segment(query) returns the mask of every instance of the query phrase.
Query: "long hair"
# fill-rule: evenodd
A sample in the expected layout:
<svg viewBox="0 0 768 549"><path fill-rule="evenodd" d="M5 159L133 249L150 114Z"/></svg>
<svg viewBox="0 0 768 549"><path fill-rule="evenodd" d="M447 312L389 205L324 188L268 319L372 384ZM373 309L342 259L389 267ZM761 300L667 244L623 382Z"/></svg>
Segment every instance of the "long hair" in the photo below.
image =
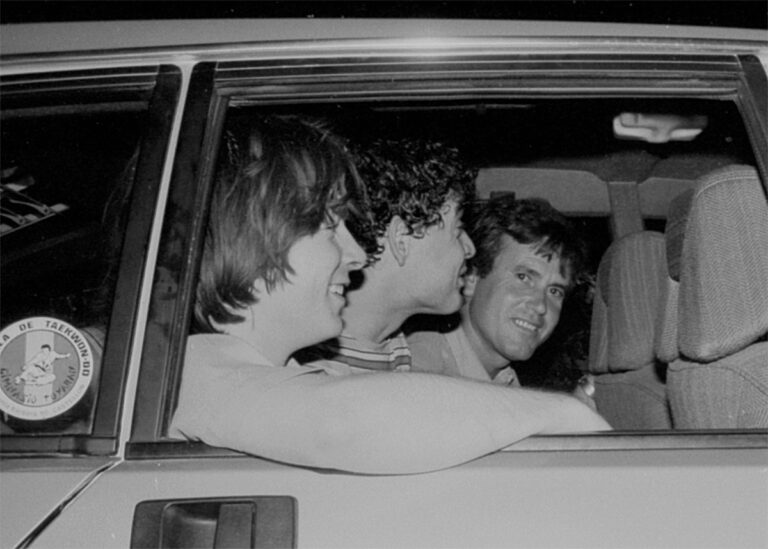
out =
<svg viewBox="0 0 768 549"><path fill-rule="evenodd" d="M334 214L358 229L364 250L371 250L374 242L366 237L370 221L365 191L344 142L319 122L300 118L271 116L256 120L245 154L220 168L213 194L197 291L195 317L200 331L215 332L211 319L220 324L241 322L244 318L235 312L259 301L252 288L256 279L264 279L268 292L293 272L287 258L289 249L299 238L313 234Z"/></svg>

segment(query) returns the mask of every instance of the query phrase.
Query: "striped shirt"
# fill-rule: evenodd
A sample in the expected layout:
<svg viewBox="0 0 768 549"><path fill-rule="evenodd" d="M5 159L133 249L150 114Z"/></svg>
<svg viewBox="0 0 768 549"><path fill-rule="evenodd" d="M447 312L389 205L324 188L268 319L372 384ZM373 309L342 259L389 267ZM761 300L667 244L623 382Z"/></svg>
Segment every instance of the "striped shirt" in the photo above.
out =
<svg viewBox="0 0 768 549"><path fill-rule="evenodd" d="M404 335L401 333L380 343L359 340L344 334L335 339L331 340L301 351L296 357L301 364L320 367L330 374L341 375L374 371L409 371L411 366L411 353Z"/></svg>

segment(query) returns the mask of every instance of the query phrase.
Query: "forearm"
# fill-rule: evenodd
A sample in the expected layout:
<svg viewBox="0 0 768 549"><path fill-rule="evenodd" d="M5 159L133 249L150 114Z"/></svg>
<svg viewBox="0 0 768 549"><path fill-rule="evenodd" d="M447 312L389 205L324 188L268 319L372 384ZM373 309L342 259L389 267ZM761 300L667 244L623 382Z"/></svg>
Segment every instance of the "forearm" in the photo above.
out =
<svg viewBox="0 0 768 549"><path fill-rule="evenodd" d="M567 395L494 386L489 384L426 374L365 374L343 377L303 376L281 391L281 404L268 424L258 422L257 433L251 432L247 437L255 442L245 450L274 459L305 465L369 473L409 473L430 471L459 464L497 450L533 434L601 430L609 427L602 419L582 404Z"/></svg>
<svg viewBox="0 0 768 549"><path fill-rule="evenodd" d="M608 427L602 420L580 403L565 395L495 386L491 384L444 377L412 374L372 380L364 385L362 380L350 379L352 383L360 382L360 404L364 415L358 414L354 427L360 429L355 438L360 439L363 452L367 446L376 448L371 457L380 456L383 460L375 465L381 468L392 467L394 472L408 472L430 470L456 465L500 449L533 434L589 431ZM378 384L392 386L375 388L374 381ZM350 441L349 447L355 447L354 441Z"/></svg>

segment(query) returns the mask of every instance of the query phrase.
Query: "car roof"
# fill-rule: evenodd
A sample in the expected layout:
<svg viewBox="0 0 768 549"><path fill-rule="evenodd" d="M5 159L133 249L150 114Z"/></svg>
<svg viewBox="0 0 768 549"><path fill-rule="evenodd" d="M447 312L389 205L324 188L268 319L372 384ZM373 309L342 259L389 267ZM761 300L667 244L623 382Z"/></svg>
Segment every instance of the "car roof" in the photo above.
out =
<svg viewBox="0 0 768 549"><path fill-rule="evenodd" d="M535 42L537 38L546 39L604 40L630 42L642 47L644 40L674 42L685 49L700 41L751 44L751 48L768 46L768 38L763 30L737 28L639 24L496 20L414 19L190 19L186 20L148 20L4 24L0 37L0 55L4 57L28 54L142 49L189 48L269 42L393 38L418 40L420 45L431 40L433 47L440 47L440 38L520 38Z"/></svg>

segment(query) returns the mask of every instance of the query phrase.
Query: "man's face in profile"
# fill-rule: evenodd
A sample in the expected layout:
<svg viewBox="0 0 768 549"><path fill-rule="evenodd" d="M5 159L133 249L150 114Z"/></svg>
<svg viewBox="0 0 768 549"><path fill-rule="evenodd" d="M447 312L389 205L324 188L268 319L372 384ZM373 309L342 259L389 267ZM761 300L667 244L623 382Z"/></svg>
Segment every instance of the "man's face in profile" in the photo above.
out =
<svg viewBox="0 0 768 549"><path fill-rule="evenodd" d="M462 291L466 269L466 260L473 256L475 252L474 245L464 229L461 218L461 211L458 203L450 198L441 209L442 222L426 228L423 235L411 237L413 253L410 259L415 267L412 282L413 294L418 303L419 311L437 314L449 314L458 310L462 304Z"/></svg>

